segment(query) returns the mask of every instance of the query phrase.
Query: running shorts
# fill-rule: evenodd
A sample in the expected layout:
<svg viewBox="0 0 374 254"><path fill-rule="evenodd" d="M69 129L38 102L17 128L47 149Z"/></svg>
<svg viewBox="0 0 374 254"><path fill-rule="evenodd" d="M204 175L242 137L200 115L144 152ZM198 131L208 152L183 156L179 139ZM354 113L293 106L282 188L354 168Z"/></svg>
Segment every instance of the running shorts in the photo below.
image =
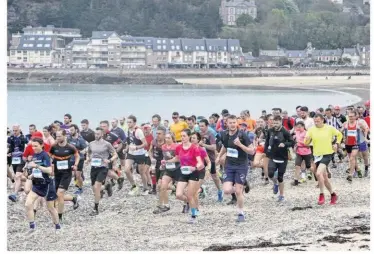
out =
<svg viewBox="0 0 374 254"><path fill-rule="evenodd" d="M245 183L248 171L248 165L244 165L236 166L226 164L225 167L225 171L223 175L223 181L226 182L230 182L243 185Z"/></svg>
<svg viewBox="0 0 374 254"><path fill-rule="evenodd" d="M359 146L357 145L345 145L345 148L348 154L351 154L353 150L358 150L359 148Z"/></svg>
<svg viewBox="0 0 374 254"><path fill-rule="evenodd" d="M179 181L180 175L181 175L180 168L178 168L172 171L168 170L165 170L164 174L163 175L163 176L167 176L171 178L176 181Z"/></svg>
<svg viewBox="0 0 374 254"><path fill-rule="evenodd" d="M141 165L145 164L146 160L146 159L145 155L134 155L128 154L126 160L133 160L136 164Z"/></svg>
<svg viewBox="0 0 374 254"><path fill-rule="evenodd" d="M57 195L56 190L55 183L54 179L51 179L51 182L47 184L33 184L32 189L32 191L38 195L38 196L43 197L47 200L45 201L53 201L57 199Z"/></svg>
<svg viewBox="0 0 374 254"><path fill-rule="evenodd" d="M96 183L94 182L100 182L100 183L104 182L107 176L109 169L105 167L91 167L91 172L90 176L91 178L91 184L92 186Z"/></svg>
<svg viewBox="0 0 374 254"><path fill-rule="evenodd" d="M199 171L199 180L203 180L205 177L206 172L205 168Z"/></svg>
<svg viewBox="0 0 374 254"><path fill-rule="evenodd" d="M56 192L59 188L61 189L68 190L70 184L72 179L72 172L70 171L66 171L68 172L62 172L64 173L59 172L55 173L55 186Z"/></svg>
<svg viewBox="0 0 374 254"><path fill-rule="evenodd" d="M190 174L189 175L185 175L181 173L180 172L179 180L177 181L184 182L195 181L199 181L200 172L197 170L194 171Z"/></svg>
<svg viewBox="0 0 374 254"><path fill-rule="evenodd" d="M297 154L296 153L295 166L297 166L301 167L302 161L305 161L306 168L309 169L311 166L312 156L311 154L307 155L303 155Z"/></svg>
<svg viewBox="0 0 374 254"><path fill-rule="evenodd" d="M321 159L319 161L315 162L316 166L317 169L319 165L322 164L326 165L327 168L332 159L332 155L330 154L328 155L323 155Z"/></svg>

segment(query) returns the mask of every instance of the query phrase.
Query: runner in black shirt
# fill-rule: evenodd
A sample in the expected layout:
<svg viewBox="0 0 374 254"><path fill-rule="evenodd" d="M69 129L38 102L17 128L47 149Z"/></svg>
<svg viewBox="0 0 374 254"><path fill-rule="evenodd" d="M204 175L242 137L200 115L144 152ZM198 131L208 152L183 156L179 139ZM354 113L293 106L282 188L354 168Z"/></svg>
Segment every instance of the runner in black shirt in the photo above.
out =
<svg viewBox="0 0 374 254"><path fill-rule="evenodd" d="M80 134L83 138L83 139L89 143L95 140L95 135L94 131L89 128L89 123L87 119L83 119L81 122L81 126L82 130L81 129Z"/></svg>

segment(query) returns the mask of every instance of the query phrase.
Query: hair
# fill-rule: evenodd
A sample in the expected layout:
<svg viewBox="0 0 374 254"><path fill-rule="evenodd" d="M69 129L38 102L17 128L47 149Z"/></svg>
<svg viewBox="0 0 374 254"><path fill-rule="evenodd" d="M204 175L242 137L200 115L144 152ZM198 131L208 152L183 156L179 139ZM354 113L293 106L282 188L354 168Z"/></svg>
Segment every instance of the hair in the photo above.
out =
<svg viewBox="0 0 374 254"><path fill-rule="evenodd" d="M172 115L180 116L179 115L179 113L177 112L173 112Z"/></svg>
<svg viewBox="0 0 374 254"><path fill-rule="evenodd" d="M87 119L83 119L81 122L81 124L87 124L88 126L89 122Z"/></svg>
<svg viewBox="0 0 374 254"><path fill-rule="evenodd" d="M30 141L39 143L39 145L43 146L44 144L43 139L36 137L34 138Z"/></svg>
<svg viewBox="0 0 374 254"><path fill-rule="evenodd" d="M160 115L156 114L152 116L152 120L154 118L156 118L159 120L157 121L161 121L161 119Z"/></svg>
<svg viewBox="0 0 374 254"><path fill-rule="evenodd" d="M300 111L307 112L309 111L308 107L304 106L300 108Z"/></svg>
<svg viewBox="0 0 374 254"><path fill-rule="evenodd" d="M273 121L282 121L282 117L278 115L276 115L275 117L274 115Z"/></svg>
<svg viewBox="0 0 374 254"><path fill-rule="evenodd" d="M105 120L101 121L100 120L100 124L105 124L109 126L109 121Z"/></svg>
<svg viewBox="0 0 374 254"><path fill-rule="evenodd" d="M313 111L309 113L309 117L313 118L314 116L315 118L316 112ZM319 112L318 114L320 114Z"/></svg>
<svg viewBox="0 0 374 254"><path fill-rule="evenodd" d="M71 121L72 118L71 114L68 114L68 113L64 115L64 117L68 117Z"/></svg>
<svg viewBox="0 0 374 254"><path fill-rule="evenodd" d="M166 135L170 135L174 143L175 141L175 137L174 133L170 132L169 133L165 133L165 137Z"/></svg>
<svg viewBox="0 0 374 254"><path fill-rule="evenodd" d="M104 130L100 127L98 127L94 130L98 131L102 131Z"/></svg>
<svg viewBox="0 0 374 254"><path fill-rule="evenodd" d="M190 117L194 119L195 122L197 119L195 115L193 115Z"/></svg>
<svg viewBox="0 0 374 254"><path fill-rule="evenodd" d="M296 123L296 127L297 125L301 125L302 126L304 130L306 130L305 127L305 125L303 121L300 121Z"/></svg>
<svg viewBox="0 0 374 254"><path fill-rule="evenodd" d="M188 116L187 121L194 121L194 118L193 117L189 117Z"/></svg>
<svg viewBox="0 0 374 254"><path fill-rule="evenodd" d="M168 122L169 124L169 120L165 119L164 122Z"/></svg>
<svg viewBox="0 0 374 254"><path fill-rule="evenodd" d="M209 125L209 123L207 119L206 119L202 119L202 121L201 119L199 123L204 123L206 127L207 126Z"/></svg>
<svg viewBox="0 0 374 254"><path fill-rule="evenodd" d="M157 129L157 131L162 131L165 135L166 131L166 128L162 126L159 126Z"/></svg>
<svg viewBox="0 0 374 254"><path fill-rule="evenodd" d="M215 119L215 117L216 116L213 115L209 116L209 119ZM201 119L200 121L204 120L205 119Z"/></svg>
<svg viewBox="0 0 374 254"><path fill-rule="evenodd" d="M228 119L237 120L237 117L234 115L230 115L229 114Z"/></svg>
<svg viewBox="0 0 374 254"><path fill-rule="evenodd" d="M353 113L356 117L358 114L356 110L355 110L351 110L348 114Z"/></svg>
<svg viewBox="0 0 374 254"><path fill-rule="evenodd" d="M225 119L225 117L229 117L231 115L229 113L225 113L223 116Z"/></svg>
<svg viewBox="0 0 374 254"><path fill-rule="evenodd" d="M301 107L300 105L296 107L296 110L300 109L302 106Z"/></svg>
<svg viewBox="0 0 374 254"><path fill-rule="evenodd" d="M66 130L64 129L62 129L56 132L62 132L60 133L64 136L66 136Z"/></svg>
<svg viewBox="0 0 374 254"><path fill-rule="evenodd" d="M282 113L282 109L280 108L274 108L271 110L276 111L280 111L280 113Z"/></svg>
<svg viewBox="0 0 374 254"><path fill-rule="evenodd" d="M212 114L212 116L213 116L217 119L219 119L220 115L216 113Z"/></svg>
<svg viewBox="0 0 374 254"><path fill-rule="evenodd" d="M326 107L325 112L332 112L331 108L327 108Z"/></svg>
<svg viewBox="0 0 374 254"><path fill-rule="evenodd" d="M30 123L29 128L32 127L36 129L36 125L35 124L31 124Z"/></svg>
<svg viewBox="0 0 374 254"><path fill-rule="evenodd" d="M184 121L186 121L186 117L183 115L178 117Z"/></svg>
<svg viewBox="0 0 374 254"><path fill-rule="evenodd" d="M127 119L129 119L133 121L135 124L137 122L137 118L133 115L130 115L130 117L129 115Z"/></svg>
<svg viewBox="0 0 374 254"><path fill-rule="evenodd" d="M323 120L324 120L324 116L321 114L318 113L314 115L314 118L319 118Z"/></svg>
<svg viewBox="0 0 374 254"><path fill-rule="evenodd" d="M197 136L197 140L200 142L202 138L200 133L196 132L195 132L191 134L191 136L196 135Z"/></svg>
<svg viewBox="0 0 374 254"><path fill-rule="evenodd" d="M263 110L260 112L265 113L266 113L266 110Z"/></svg>
<svg viewBox="0 0 374 254"><path fill-rule="evenodd" d="M324 110L322 107L317 109L319 110L317 111L324 112Z"/></svg>
<svg viewBox="0 0 374 254"><path fill-rule="evenodd" d="M45 126L44 125L43 130L45 130L49 131L50 126Z"/></svg>
<svg viewBox="0 0 374 254"><path fill-rule="evenodd" d="M185 129L181 131L185 133L186 133L189 138L192 134L192 133L190 129Z"/></svg>
<svg viewBox="0 0 374 254"><path fill-rule="evenodd" d="M75 124L73 124L69 127L73 127L79 134L79 127Z"/></svg>
<svg viewBox="0 0 374 254"><path fill-rule="evenodd" d="M357 109L362 109L360 108L364 109L364 107L362 106L357 106Z"/></svg>
<svg viewBox="0 0 374 254"><path fill-rule="evenodd" d="M271 114L267 114L266 116L266 120L267 120L271 117L273 117L273 115Z"/></svg>
<svg viewBox="0 0 374 254"><path fill-rule="evenodd" d="M266 116L262 116L258 118L261 119L265 121L266 120Z"/></svg>

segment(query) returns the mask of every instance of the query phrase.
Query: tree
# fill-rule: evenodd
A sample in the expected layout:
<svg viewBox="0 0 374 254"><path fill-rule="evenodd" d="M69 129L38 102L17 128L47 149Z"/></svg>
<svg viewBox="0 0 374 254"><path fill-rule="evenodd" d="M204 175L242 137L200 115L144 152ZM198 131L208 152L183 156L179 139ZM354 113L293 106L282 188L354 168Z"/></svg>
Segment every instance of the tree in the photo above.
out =
<svg viewBox="0 0 374 254"><path fill-rule="evenodd" d="M248 25L249 24L250 24L254 23L254 19L250 15L246 14L242 14L237 18L236 23L238 27L244 27Z"/></svg>

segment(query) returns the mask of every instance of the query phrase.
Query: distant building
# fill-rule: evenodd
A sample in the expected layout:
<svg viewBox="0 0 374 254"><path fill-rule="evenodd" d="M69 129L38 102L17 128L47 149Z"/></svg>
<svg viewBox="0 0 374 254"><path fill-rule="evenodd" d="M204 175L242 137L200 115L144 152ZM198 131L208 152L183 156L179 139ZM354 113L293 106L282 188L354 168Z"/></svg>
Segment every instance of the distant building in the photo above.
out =
<svg viewBox="0 0 374 254"><path fill-rule="evenodd" d="M340 61L342 54L342 50L338 49L333 49L331 50L314 50L312 54L312 57L313 61L317 62L324 63L328 64L332 62L336 62L336 63Z"/></svg>
<svg viewBox="0 0 374 254"><path fill-rule="evenodd" d="M278 66L278 60L273 57L267 56L261 56L257 58L256 58L251 61L251 63L250 67L255 67L259 68L259 67L263 68L276 67Z"/></svg>
<svg viewBox="0 0 374 254"><path fill-rule="evenodd" d="M246 14L250 15L254 20L257 16L257 9L256 4L254 0L221 0L221 5L219 9L219 12L222 20L225 25L229 25L233 26L236 25L236 21L239 16L243 14Z"/></svg>
<svg viewBox="0 0 374 254"><path fill-rule="evenodd" d="M370 66L370 45L366 45L359 48L360 60L360 65L367 66L371 67Z"/></svg>
<svg viewBox="0 0 374 254"><path fill-rule="evenodd" d="M286 52L286 56L289 62L292 62L291 66L292 65L298 65L302 63L308 56L308 55L307 51L303 50L287 50Z"/></svg>
<svg viewBox="0 0 374 254"><path fill-rule="evenodd" d="M260 49L259 53L259 57L266 56L272 57L279 60L280 58L285 57L286 57L286 49L285 49L278 47L277 50L264 50Z"/></svg>
<svg viewBox="0 0 374 254"><path fill-rule="evenodd" d="M336 4L341 4L342 5L344 3L343 0L329 0L332 2Z"/></svg>
<svg viewBox="0 0 374 254"><path fill-rule="evenodd" d="M65 65L66 67L79 68L86 68L88 67L87 63L88 55L88 45L91 39L87 38L77 38L67 45L65 51Z"/></svg>
<svg viewBox="0 0 374 254"><path fill-rule="evenodd" d="M359 55L359 51L358 47L353 47L355 48L344 48L342 53L342 57L341 57L343 62L347 60L349 60L349 64L353 66L357 66L357 64L359 64L360 57Z"/></svg>

